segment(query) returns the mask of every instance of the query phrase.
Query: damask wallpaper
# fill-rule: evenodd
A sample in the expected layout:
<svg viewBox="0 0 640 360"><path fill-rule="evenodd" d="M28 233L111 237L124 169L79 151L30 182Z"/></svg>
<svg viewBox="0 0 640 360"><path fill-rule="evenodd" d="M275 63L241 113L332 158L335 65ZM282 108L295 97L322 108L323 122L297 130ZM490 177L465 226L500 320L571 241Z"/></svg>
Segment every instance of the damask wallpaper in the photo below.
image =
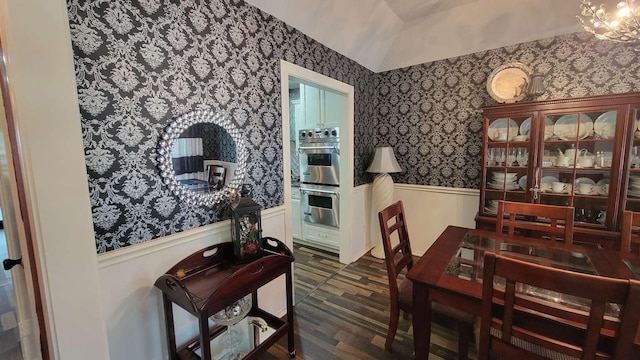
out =
<svg viewBox="0 0 640 360"><path fill-rule="evenodd" d="M544 100L640 91L640 52L635 51L632 47L595 39L592 35L585 32L540 40L385 72L376 74L374 82L377 90L375 98L376 120L375 146L393 146L399 163L405 172L392 175L396 183L442 186L461 188L478 188L481 171L482 106L497 104L486 91L486 81L492 70L505 63L516 61L526 64L535 72L545 74L546 93L536 98L523 101Z"/></svg>
<svg viewBox="0 0 640 360"><path fill-rule="evenodd" d="M237 127L243 131L249 150L246 182L253 188L252 197L266 209L283 203L280 63L281 59L355 86L354 175L356 186L372 181L372 175L365 172L376 146L392 145L405 172L393 175L397 183L473 188L479 186L481 135L481 107L494 103L485 89L486 79L493 69L507 62L519 61L544 74L547 92L536 100L640 91L640 54L625 46L597 40L585 33L556 37L375 74L351 60L331 50L275 18L239 0L68 0L68 7L97 252L102 253L218 221L218 209L188 206L178 202L162 182L156 166L155 153L159 136L171 120L191 110L209 108L228 113Z"/></svg>
<svg viewBox="0 0 640 360"><path fill-rule="evenodd" d="M282 22L239 0L68 0L68 9L73 49L97 252L102 253L218 221L218 209L188 206L178 202L161 180L156 164L155 153L159 136L171 120L191 110L210 108L229 113L237 127L243 130L249 151L246 183L253 189L252 197L266 209L283 203L282 128L280 89L280 60L282 59L355 86L356 159L364 158L371 150L373 107L369 100L374 95L371 72L353 61L329 49ZM355 178L362 179L367 164L356 160Z"/></svg>

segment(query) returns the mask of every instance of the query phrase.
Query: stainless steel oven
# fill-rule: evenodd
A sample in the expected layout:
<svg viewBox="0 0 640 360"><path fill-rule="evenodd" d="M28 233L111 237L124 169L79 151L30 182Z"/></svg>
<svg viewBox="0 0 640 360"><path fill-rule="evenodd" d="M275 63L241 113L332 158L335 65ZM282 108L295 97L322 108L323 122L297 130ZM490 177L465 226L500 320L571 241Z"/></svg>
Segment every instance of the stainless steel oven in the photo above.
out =
<svg viewBox="0 0 640 360"><path fill-rule="evenodd" d="M303 221L307 223L324 225L339 228L339 187L335 186L327 186L301 183L300 187L301 197L301 206Z"/></svg>
<svg viewBox="0 0 640 360"><path fill-rule="evenodd" d="M299 134L300 168L300 182L307 183L339 186L339 168L340 164L339 141L339 128L323 128L321 129L300 130Z"/></svg>

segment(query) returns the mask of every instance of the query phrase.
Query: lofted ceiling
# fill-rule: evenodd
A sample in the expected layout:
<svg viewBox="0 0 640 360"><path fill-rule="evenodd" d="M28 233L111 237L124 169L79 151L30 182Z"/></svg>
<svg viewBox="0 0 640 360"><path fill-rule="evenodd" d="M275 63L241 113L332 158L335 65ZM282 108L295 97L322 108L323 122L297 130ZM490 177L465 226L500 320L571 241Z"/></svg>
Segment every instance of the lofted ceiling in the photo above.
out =
<svg viewBox="0 0 640 360"><path fill-rule="evenodd" d="M516 44L579 31L583 29L576 17L579 12L579 0L348 0L245 0L249 3L276 17L330 48L354 60L372 71L379 72Z"/></svg>

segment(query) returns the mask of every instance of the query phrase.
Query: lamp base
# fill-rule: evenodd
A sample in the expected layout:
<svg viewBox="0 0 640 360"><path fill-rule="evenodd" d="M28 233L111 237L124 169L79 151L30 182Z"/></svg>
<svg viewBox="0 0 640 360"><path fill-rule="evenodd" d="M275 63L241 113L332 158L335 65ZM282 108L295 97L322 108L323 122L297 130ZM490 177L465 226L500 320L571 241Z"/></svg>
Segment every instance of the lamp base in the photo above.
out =
<svg viewBox="0 0 640 360"><path fill-rule="evenodd" d="M393 197L394 183L392 177L386 173L379 173L374 180L372 190L372 197L373 207L375 210L375 217L378 218L377 214L393 203ZM371 256L380 259L385 258L384 248L380 231L378 231L375 246L371 251Z"/></svg>

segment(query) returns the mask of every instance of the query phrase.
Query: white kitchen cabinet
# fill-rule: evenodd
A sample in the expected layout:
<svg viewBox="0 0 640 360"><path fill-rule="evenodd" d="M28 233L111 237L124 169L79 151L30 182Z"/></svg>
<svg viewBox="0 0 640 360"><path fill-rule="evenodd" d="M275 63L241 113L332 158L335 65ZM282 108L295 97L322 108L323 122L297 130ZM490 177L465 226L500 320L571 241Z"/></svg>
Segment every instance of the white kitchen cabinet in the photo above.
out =
<svg viewBox="0 0 640 360"><path fill-rule="evenodd" d="M300 95L303 108L301 119L298 129L307 129L319 127L321 120L321 90L315 87L303 84L300 84Z"/></svg>
<svg viewBox="0 0 640 360"><path fill-rule="evenodd" d="M300 204L300 193L299 188L295 187L292 190L292 224L293 222L292 231L292 235L294 239L303 239L302 228L301 206Z"/></svg>
<svg viewBox="0 0 640 360"><path fill-rule="evenodd" d="M328 90L323 90L323 118L322 127L335 127L340 126L341 119L346 119L347 115L347 99L346 95Z"/></svg>
<svg viewBox="0 0 640 360"><path fill-rule="evenodd" d="M299 123L299 129L308 129L339 126L342 119L346 118L347 106L346 95L329 90L319 88L301 83L300 90L301 103L303 107L302 115Z"/></svg>
<svg viewBox="0 0 640 360"><path fill-rule="evenodd" d="M339 233L338 229L328 227L320 225L315 225L303 222L303 227L302 227L304 243L317 248L335 253L339 253Z"/></svg>

